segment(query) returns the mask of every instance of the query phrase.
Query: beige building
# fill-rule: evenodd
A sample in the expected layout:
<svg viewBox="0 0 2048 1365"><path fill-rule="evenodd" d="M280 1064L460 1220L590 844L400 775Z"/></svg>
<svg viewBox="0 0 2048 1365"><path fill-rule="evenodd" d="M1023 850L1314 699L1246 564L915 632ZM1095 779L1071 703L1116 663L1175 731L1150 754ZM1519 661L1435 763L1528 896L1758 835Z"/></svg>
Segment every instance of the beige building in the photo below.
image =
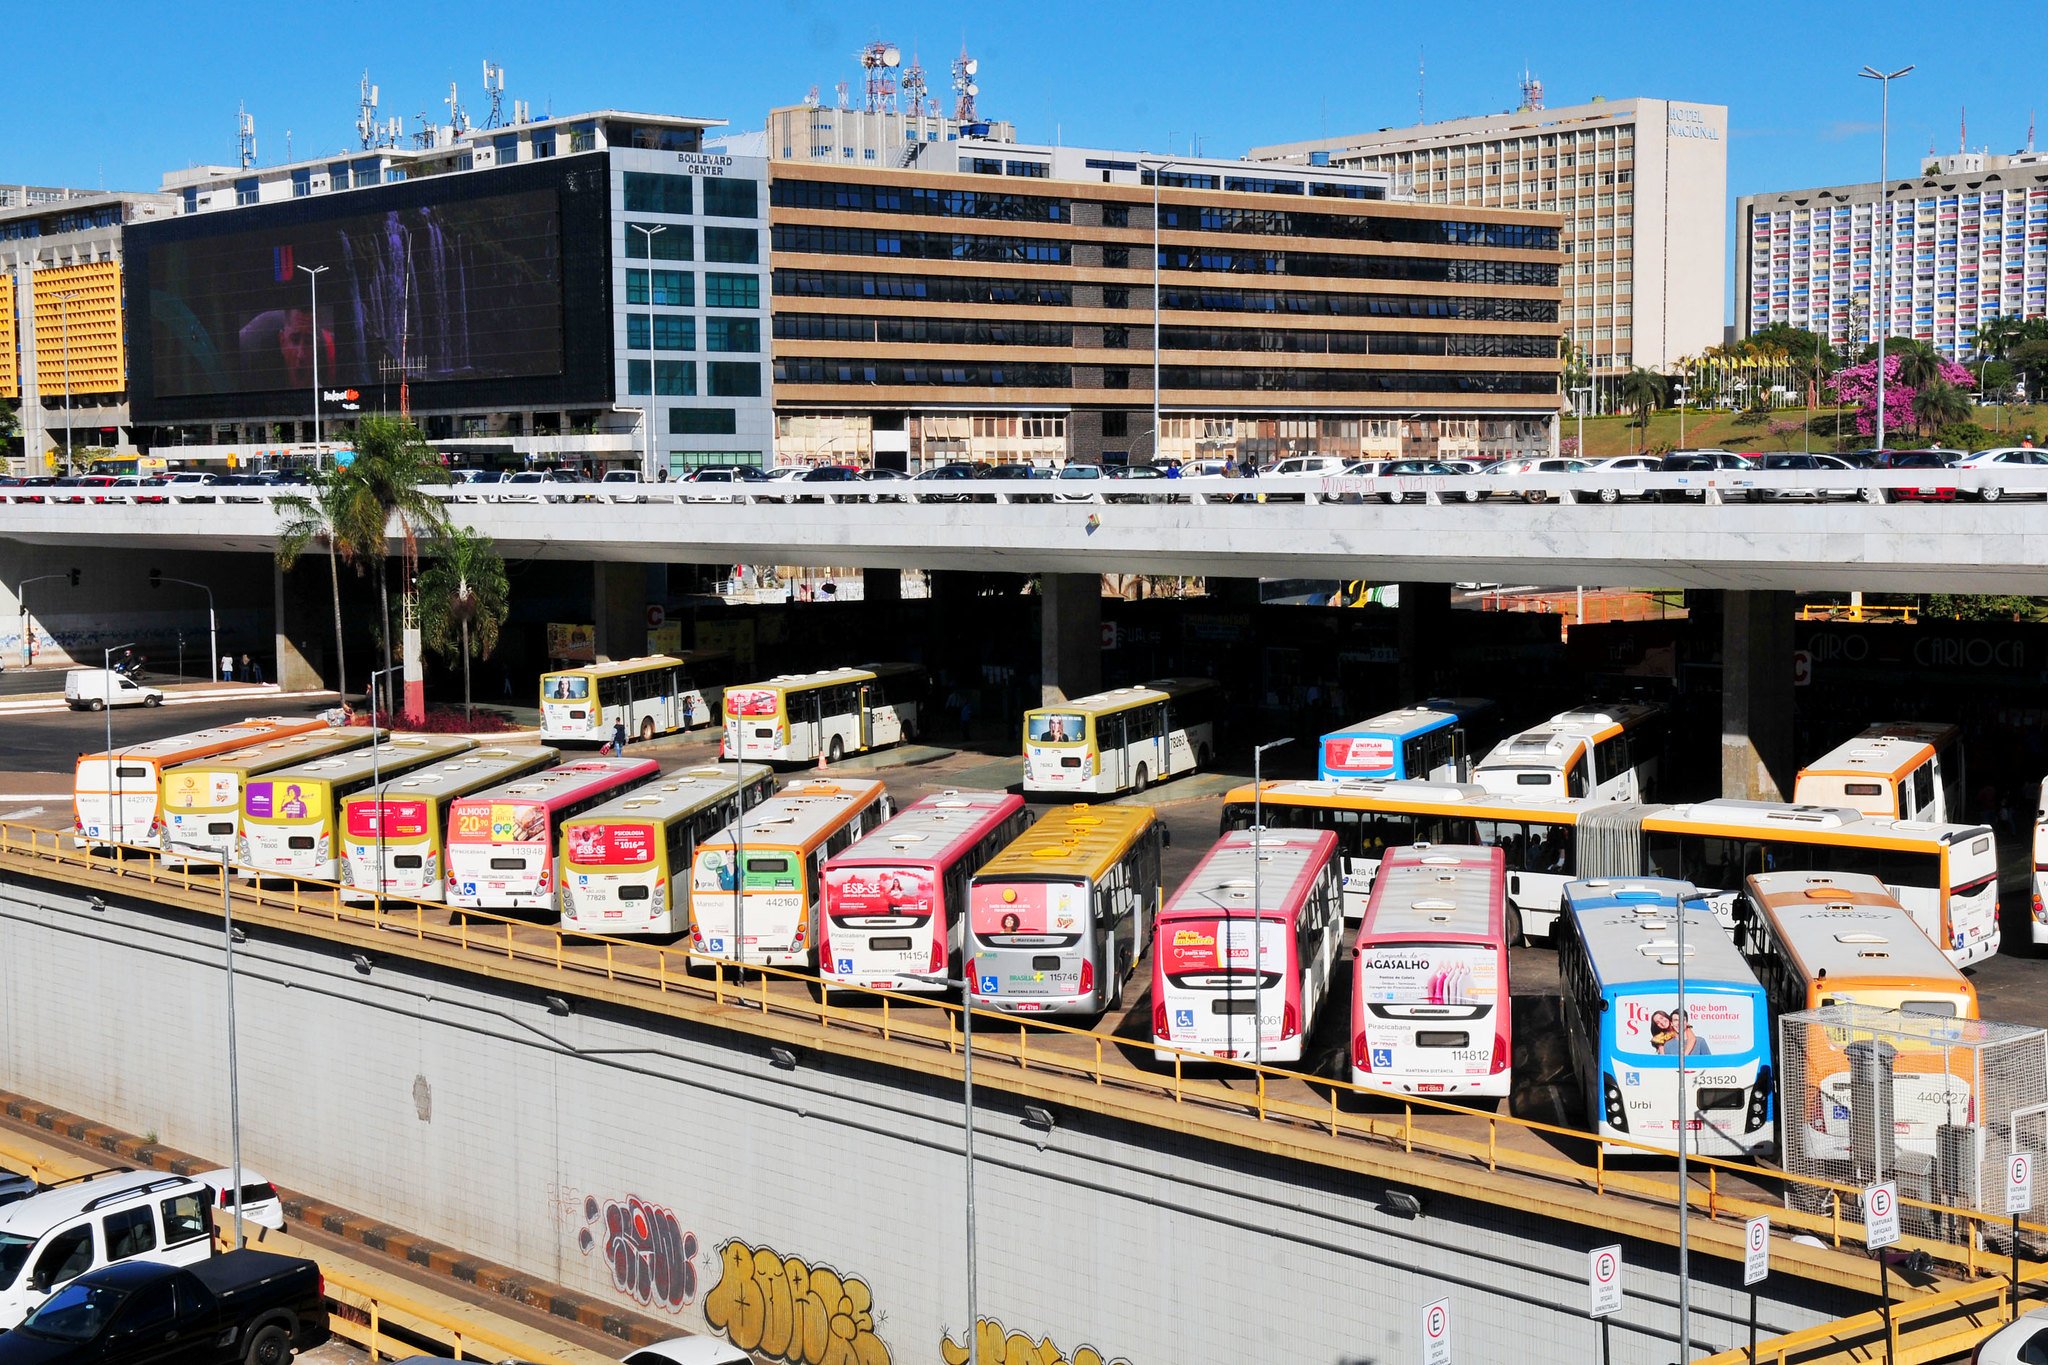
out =
<svg viewBox="0 0 2048 1365"><path fill-rule="evenodd" d="M1391 174L1394 194L1424 203L1530 209L1559 213L1563 218L1562 333L1590 364L1606 407L1612 381L1634 365L1663 373L1678 359L1722 342L1725 305L1727 107L1632 97L1559 108L1537 107L1410 127L1252 148L1246 159L1374 170Z"/></svg>

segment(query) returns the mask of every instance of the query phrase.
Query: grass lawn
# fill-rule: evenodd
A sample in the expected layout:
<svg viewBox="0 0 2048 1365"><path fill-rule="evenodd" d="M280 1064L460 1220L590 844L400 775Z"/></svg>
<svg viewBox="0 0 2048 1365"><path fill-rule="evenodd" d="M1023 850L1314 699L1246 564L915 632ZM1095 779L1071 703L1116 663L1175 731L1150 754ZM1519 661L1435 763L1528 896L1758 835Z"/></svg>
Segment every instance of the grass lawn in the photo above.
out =
<svg viewBox="0 0 2048 1365"><path fill-rule="evenodd" d="M1686 410L1682 442L1680 436L1680 415L1675 408L1652 412L1647 432L1636 428L1632 416L1588 417L1584 423L1586 454L1596 457L1632 453L1640 448L1715 447L1737 451L1832 450L1867 446L1869 438L1854 434L1849 418L1841 418L1842 439L1834 435L1837 419L1835 408L1814 409L1811 439L1799 428L1807 414L1803 408L1783 409L1762 422L1745 421L1739 413ZM2048 407L1978 407L1972 418L1995 435L2010 431L2016 443L2023 432L2041 433L2048 424ZM1566 414L1561 420L1560 436L1569 440L1578 434L1578 419ZM1772 423L1791 426L1789 431L1773 433Z"/></svg>

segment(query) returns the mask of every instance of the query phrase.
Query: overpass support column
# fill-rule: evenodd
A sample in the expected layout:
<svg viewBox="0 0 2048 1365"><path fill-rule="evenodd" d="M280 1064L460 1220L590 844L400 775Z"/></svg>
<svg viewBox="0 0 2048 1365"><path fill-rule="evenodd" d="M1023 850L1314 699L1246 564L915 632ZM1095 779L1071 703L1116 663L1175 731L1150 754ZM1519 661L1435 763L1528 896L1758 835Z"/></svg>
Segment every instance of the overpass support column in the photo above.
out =
<svg viewBox="0 0 2048 1365"><path fill-rule="evenodd" d="M1101 578L1095 573L1047 573L1040 576L1041 680L1042 704L1054 704L1100 690L1101 673Z"/></svg>
<svg viewBox="0 0 2048 1365"><path fill-rule="evenodd" d="M647 636L647 567L640 564L609 563L600 561L593 565L593 617L595 654L599 661L633 658L644 655Z"/></svg>
<svg viewBox="0 0 2048 1365"><path fill-rule="evenodd" d="M902 601L902 572L896 569L862 568L863 600L869 602L896 603Z"/></svg>
<svg viewBox="0 0 2048 1365"><path fill-rule="evenodd" d="M1451 627L1450 586L1446 584L1405 582L1399 585L1397 634L1400 704L1411 705L1430 694L1438 671L1432 653L1443 645Z"/></svg>
<svg viewBox="0 0 2048 1365"><path fill-rule="evenodd" d="M1728 591L1721 593L1722 669L1721 793L1728 798L1779 801L1787 796L1792 788L1793 598L1787 591Z"/></svg>
<svg viewBox="0 0 2048 1365"><path fill-rule="evenodd" d="M326 686L319 668L306 657L306 648L310 647L318 657L323 648L315 643L320 622L318 615L302 611L294 615L289 605L283 570L273 558L274 681L286 692L319 690ZM209 648L204 671L209 677L218 663Z"/></svg>

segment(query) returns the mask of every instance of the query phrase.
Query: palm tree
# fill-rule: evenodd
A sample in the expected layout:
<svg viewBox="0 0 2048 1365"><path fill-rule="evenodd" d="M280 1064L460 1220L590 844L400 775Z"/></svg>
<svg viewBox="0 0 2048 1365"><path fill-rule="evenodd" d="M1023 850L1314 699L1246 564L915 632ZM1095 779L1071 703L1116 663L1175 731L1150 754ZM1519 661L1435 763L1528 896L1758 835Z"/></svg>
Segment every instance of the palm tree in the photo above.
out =
<svg viewBox="0 0 2048 1365"><path fill-rule="evenodd" d="M1663 403L1664 379L1652 372L1639 366L1632 369L1620 379L1619 395L1623 404L1635 413L1635 423L1639 430L1638 449L1642 448L1641 434L1647 427L1650 411Z"/></svg>
<svg viewBox="0 0 2048 1365"><path fill-rule="evenodd" d="M1888 353L1898 358L1897 382L1918 391L1941 380L1942 358L1932 345L1924 342L1896 340L1888 345Z"/></svg>
<svg viewBox="0 0 2048 1365"><path fill-rule="evenodd" d="M1968 420L1973 412L1966 393L1947 381L1938 378L1917 389L1912 403L1916 422L1922 430L1937 431L1943 427Z"/></svg>
<svg viewBox="0 0 2048 1365"><path fill-rule="evenodd" d="M459 648L463 667L465 716L472 718L470 659L490 657L509 611L509 589L505 565L490 538L467 527L450 527L436 535L429 549L429 561L418 578L422 633L428 646L445 656Z"/></svg>
<svg viewBox="0 0 2048 1365"><path fill-rule="evenodd" d="M313 477L314 497L289 495L276 498L273 503L282 520L277 551L278 564L288 573L309 545L323 542L328 552L333 599L337 669L336 689L345 702L349 694L346 676L338 563L343 559L356 563L355 547L334 530L345 511L344 488L334 469L317 470Z"/></svg>
<svg viewBox="0 0 2048 1365"><path fill-rule="evenodd" d="M338 503L334 526L344 551L370 563L379 595L384 676L393 673L386 546L391 523L396 518L403 543L403 562L409 585L421 535L438 533L447 526L446 505L426 490L432 485L449 483L448 475L417 426L404 417L370 416L359 422L354 436L355 458L350 465L333 473Z"/></svg>

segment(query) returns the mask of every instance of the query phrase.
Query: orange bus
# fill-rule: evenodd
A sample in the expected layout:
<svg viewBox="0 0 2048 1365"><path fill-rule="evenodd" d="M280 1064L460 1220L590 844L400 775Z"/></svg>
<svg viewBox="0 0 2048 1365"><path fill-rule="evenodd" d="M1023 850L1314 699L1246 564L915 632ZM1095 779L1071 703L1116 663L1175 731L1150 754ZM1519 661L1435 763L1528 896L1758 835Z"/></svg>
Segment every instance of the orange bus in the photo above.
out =
<svg viewBox="0 0 2048 1365"><path fill-rule="evenodd" d="M326 729L326 722L316 717L294 718L264 716L79 757L74 774L74 846L83 847L159 841L162 833L161 794L164 773L179 764L209 758L279 738Z"/></svg>

